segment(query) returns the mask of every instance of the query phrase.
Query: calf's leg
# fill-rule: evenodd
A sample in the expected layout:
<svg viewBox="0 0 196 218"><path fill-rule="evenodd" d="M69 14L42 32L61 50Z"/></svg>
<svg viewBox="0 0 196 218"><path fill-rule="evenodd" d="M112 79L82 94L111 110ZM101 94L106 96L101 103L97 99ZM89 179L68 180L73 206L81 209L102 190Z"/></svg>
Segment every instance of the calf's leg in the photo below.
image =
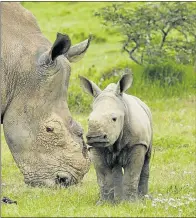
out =
<svg viewBox="0 0 196 218"><path fill-rule="evenodd" d="M112 172L113 176L114 188L114 200L118 202L119 201L121 200L122 196L122 176L123 178L122 167L119 165L117 165L113 167Z"/></svg>
<svg viewBox="0 0 196 218"><path fill-rule="evenodd" d="M114 199L114 186L113 182L112 169L105 163L104 154L103 150L100 148L91 148L90 151L91 158L94 164L95 170L96 170L97 180L100 190L100 197L101 197L100 201L113 201ZM98 203L100 203L99 201Z"/></svg>
<svg viewBox="0 0 196 218"><path fill-rule="evenodd" d="M126 165L127 166L124 166L123 186L123 199L132 201L137 199L138 195L138 188L140 177L140 176L144 163L146 151L146 147L143 145L136 145L133 147L129 149L130 153L128 157L128 161Z"/></svg>
<svg viewBox="0 0 196 218"><path fill-rule="evenodd" d="M140 177L139 185L138 189L139 193L139 196L142 197L148 193L148 188L149 172L149 168L150 156L147 155L145 158L144 164L142 170Z"/></svg>

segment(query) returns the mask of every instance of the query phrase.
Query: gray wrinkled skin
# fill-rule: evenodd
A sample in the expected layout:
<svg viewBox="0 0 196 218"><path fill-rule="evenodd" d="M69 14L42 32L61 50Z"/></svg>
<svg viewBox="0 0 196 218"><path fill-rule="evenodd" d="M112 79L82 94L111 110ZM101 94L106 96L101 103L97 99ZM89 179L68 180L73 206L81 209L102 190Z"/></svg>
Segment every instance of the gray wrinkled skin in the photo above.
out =
<svg viewBox="0 0 196 218"><path fill-rule="evenodd" d="M87 139L87 143L89 146L90 154L96 171L98 184L100 188L100 195L101 199L98 203L105 201L117 202L123 200L135 200L139 197L144 196L148 191L149 166L152 144L152 122L151 113L148 107L141 100L134 96L128 95L124 93L132 84L132 74L125 74L117 84L110 84L102 91L95 83L85 78L80 76L81 85L83 89L94 97L93 108L92 112L89 117Z"/></svg>
<svg viewBox="0 0 196 218"><path fill-rule="evenodd" d="M33 15L18 3L1 3L2 19L2 23L1 80L1 98L2 110L1 119L3 126L6 141L17 164L24 176L25 182L33 186L44 185L51 187L58 185L65 187L78 183L89 170L90 164L83 138L83 130L79 124L72 119L67 103L66 98L71 71L70 62L81 59L89 46L89 39L71 47L71 41L67 35L57 34L57 39L53 45L45 38L41 32Z"/></svg>

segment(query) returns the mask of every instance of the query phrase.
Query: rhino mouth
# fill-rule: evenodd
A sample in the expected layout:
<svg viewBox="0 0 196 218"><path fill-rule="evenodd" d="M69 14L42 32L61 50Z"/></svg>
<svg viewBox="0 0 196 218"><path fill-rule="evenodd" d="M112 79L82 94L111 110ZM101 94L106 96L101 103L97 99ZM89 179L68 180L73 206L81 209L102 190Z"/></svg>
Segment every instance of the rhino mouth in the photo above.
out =
<svg viewBox="0 0 196 218"><path fill-rule="evenodd" d="M101 134L97 135L93 134L88 134L86 135L87 143L88 144L93 146L94 144L95 146L99 144L108 144L109 142L108 138L106 134Z"/></svg>
<svg viewBox="0 0 196 218"><path fill-rule="evenodd" d="M88 148L90 147L88 146L93 147L98 147L96 148L101 147L106 147L110 145L109 140L103 139L99 139L94 138L90 139L87 139Z"/></svg>
<svg viewBox="0 0 196 218"><path fill-rule="evenodd" d="M88 140L87 138L87 141L88 149L91 147L101 148L102 147L106 147L110 146L109 140L105 140L101 139L103 140L98 140L93 138L93 139Z"/></svg>
<svg viewBox="0 0 196 218"><path fill-rule="evenodd" d="M91 147L100 148L106 147L110 146L110 143L108 142L95 142L93 143L88 143L88 151Z"/></svg>
<svg viewBox="0 0 196 218"><path fill-rule="evenodd" d="M26 178L25 177L25 182L26 184L31 186L32 187L59 187L66 188L70 186L74 185L78 183L78 181L73 175L69 174L66 173L65 175L61 173L62 174L58 173L55 178L51 179L53 178L42 180L30 180Z"/></svg>
<svg viewBox="0 0 196 218"><path fill-rule="evenodd" d="M87 134L86 138L87 140L87 144L89 145L88 148L93 147L99 148L104 147L108 147L110 144L106 134L97 135L93 135Z"/></svg>

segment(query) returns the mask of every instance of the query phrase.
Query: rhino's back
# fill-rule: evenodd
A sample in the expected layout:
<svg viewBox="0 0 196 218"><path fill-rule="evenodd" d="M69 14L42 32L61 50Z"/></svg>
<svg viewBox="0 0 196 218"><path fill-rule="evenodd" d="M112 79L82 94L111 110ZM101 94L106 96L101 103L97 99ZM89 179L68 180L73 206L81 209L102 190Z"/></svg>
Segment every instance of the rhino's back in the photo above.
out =
<svg viewBox="0 0 196 218"><path fill-rule="evenodd" d="M1 95L2 113L4 113L16 90L20 88L28 76L35 68L35 55L37 51L39 45L43 45L43 47L49 48L50 44L49 42L42 34L36 20L34 16L19 3L13 2L2 2L1 5L1 39L2 43L1 50Z"/></svg>
<svg viewBox="0 0 196 218"><path fill-rule="evenodd" d="M26 33L34 33L35 31L40 32L41 32L36 20L32 13L30 12L26 9L19 3L15 2L2 2L4 3L1 3L2 21L1 19L2 24L3 36L4 36L10 33L13 37L12 40L17 40L17 36L20 36L25 34Z"/></svg>
<svg viewBox="0 0 196 218"><path fill-rule="evenodd" d="M125 103L127 107L127 117L128 117L126 129L127 128L129 129L125 132L130 135L126 137L130 138L129 139L129 143L132 145L139 144L143 144L147 146L148 149L152 142L152 118L150 110L148 106L138 98L130 95L124 94L123 98Z"/></svg>
<svg viewBox="0 0 196 218"><path fill-rule="evenodd" d="M24 56L29 56L35 53L38 44L45 44L48 46L50 45L48 40L43 36L35 18L32 13L23 7L20 3L10 2L3 2L1 4L2 20L1 18L2 28L1 27L2 35L2 58L6 60L10 57L14 60L20 59Z"/></svg>

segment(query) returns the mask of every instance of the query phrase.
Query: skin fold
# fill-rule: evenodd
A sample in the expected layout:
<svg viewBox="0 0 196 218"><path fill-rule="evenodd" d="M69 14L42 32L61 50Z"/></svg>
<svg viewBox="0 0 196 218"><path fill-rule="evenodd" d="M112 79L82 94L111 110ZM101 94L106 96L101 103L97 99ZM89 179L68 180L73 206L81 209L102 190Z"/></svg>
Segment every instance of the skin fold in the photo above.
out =
<svg viewBox="0 0 196 218"><path fill-rule="evenodd" d="M148 193L149 165L151 155L152 143L152 119L150 109L137 97L123 93L132 85L132 73L123 75L117 84L110 84L102 91L96 84L84 77L80 76L81 86L86 92L94 97L92 112L89 117L88 128L88 132L86 136L89 147L90 153L96 172L98 184L100 188L100 200L98 204L103 201L118 202L124 200L133 201L143 196Z"/></svg>
<svg viewBox="0 0 196 218"><path fill-rule="evenodd" d="M3 127L6 141L17 164L24 176L24 181L28 184L35 186L45 185L51 187L58 185L65 187L78 183L89 170L90 164L85 143L83 139L83 128L72 117L67 104L67 95L71 71L71 67L70 63L81 59L84 55L90 43L90 38L76 45L71 46L71 41L68 35L57 33L56 41L52 44L45 38L40 29L34 16L27 10L18 3L1 2L2 20L2 26L1 73L1 120Z"/></svg>

